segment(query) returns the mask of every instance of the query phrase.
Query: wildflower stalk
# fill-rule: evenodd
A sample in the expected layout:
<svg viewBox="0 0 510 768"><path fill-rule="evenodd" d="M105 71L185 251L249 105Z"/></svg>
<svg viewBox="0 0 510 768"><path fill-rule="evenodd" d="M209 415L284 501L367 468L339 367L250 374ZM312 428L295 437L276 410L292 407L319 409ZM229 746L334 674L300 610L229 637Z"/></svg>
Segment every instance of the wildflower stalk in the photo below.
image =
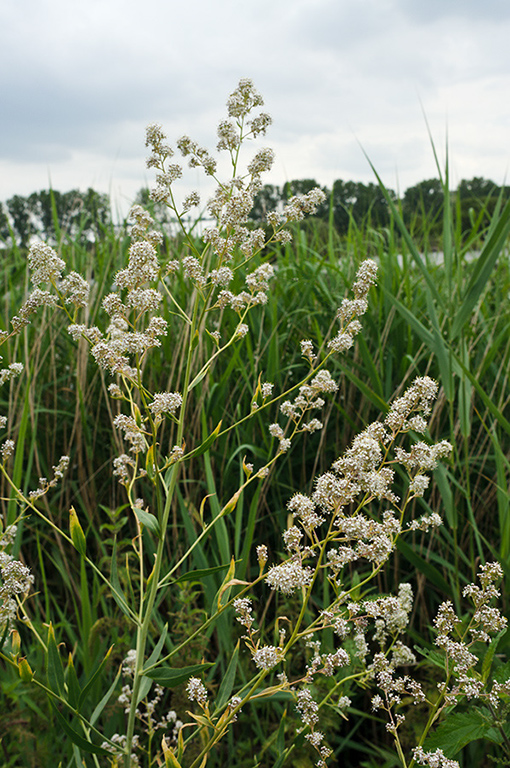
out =
<svg viewBox="0 0 510 768"><path fill-rule="evenodd" d="M152 614L157 595L163 561L163 556L169 517L180 470L180 462L176 462L171 469L170 481L167 488L164 478L160 477L160 482L164 488L166 497L160 522L160 529L154 563L148 582L148 593L145 601L141 592L136 644L136 658L133 682L132 695L127 725L125 755L124 760L125 768L130 768L131 754L139 692L141 683L148 634L153 618ZM196 293L190 330L190 341L188 345L182 391L182 402L177 432L177 446L182 444L186 414L186 408L191 376L193 349L199 305ZM140 561L140 584L143 584L143 561L141 556ZM157 491L159 497L161 486L158 482Z"/></svg>

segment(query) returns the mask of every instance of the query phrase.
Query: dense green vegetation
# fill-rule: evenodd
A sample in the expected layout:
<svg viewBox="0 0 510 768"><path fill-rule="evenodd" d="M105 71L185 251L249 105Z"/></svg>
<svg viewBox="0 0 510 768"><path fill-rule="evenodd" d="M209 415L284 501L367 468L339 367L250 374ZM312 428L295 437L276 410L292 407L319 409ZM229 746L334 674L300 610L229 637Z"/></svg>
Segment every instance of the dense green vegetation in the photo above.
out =
<svg viewBox="0 0 510 768"><path fill-rule="evenodd" d="M26 246L35 235L47 242L58 242L64 235L68 240L82 243L105 238L113 224L108 196L89 189L85 192L74 190L63 193L53 190L43 190L24 197L16 194L0 206L0 241ZM336 180L331 188L321 187L327 196L314 219L333 226L336 233L346 238L352 225L362 228L386 229L392 220L389 201L378 184ZM429 179L408 188L399 198L393 190L387 189L387 194L400 208L404 222L419 245L426 243L440 245L445 197L445 183L440 179ZM449 204L455 208L457 226L461 232L475 234L486 229L499 201L509 199L509 188L499 186L487 179L476 177L470 180L462 180L455 189L447 192ZM314 178L289 181L282 186L265 184L257 196L250 217L255 222L263 222L268 212L281 208L292 195L303 194L320 185ZM151 201L148 188L139 190L135 201L153 210L162 226L171 231L172 220L162 205L156 205Z"/></svg>
<svg viewBox="0 0 510 768"><path fill-rule="evenodd" d="M254 579L259 571L253 547L263 540L274 560L282 550L281 533L287 526L287 501L296 491L310 493L314 477L328 468L366 424L379 417L416 376L432 376L442 387L431 417L428 440L449 440L455 449L450 462L436 469L430 494L413 502L417 515L437 510L445 522L432 537L416 532L378 577L380 594L395 593L401 583L411 581L415 594L411 639L432 653L420 674L430 690L435 684L430 625L438 607L446 598L463 614L462 587L475 580L479 564L496 559L505 571L500 607L510 619L510 496L508 492L510 449L510 252L510 206L503 191L482 180L463 181L452 195L446 181L423 182L399 199L383 186L337 182L317 216L294 227L292 244L269 245L258 261L272 264L277 272L267 303L252 314L249 336L213 367L210 378L195 389L184 439L192 447L219 424L250 411L254 385L263 362L263 378L283 393L304 373L299 340L313 337L320 347L361 261L368 256L379 264L378 286L372 290L363 330L349 354L330 363L340 387L323 412L324 431L297 439L264 482L242 494L232 515L194 550L190 571L218 566L219 572L181 581L171 595L162 594L152 629L154 644L167 621L172 627L171 649L199 629L219 587L232 554L238 562L237 578ZM53 529L31 514L20 523L13 553L30 565L37 583L24 608L33 627L45 640L51 620L67 680L90 679L90 702L101 698L133 643L132 629L123 611L76 550L70 550L57 529L68 530L69 509L74 506L85 530L89 557L108 573L114 560L119 583L128 596L137 590L130 577L138 526L126 506L125 488L112 482L112 459L121 452L119 433L112 425L119 410L106 393L109 379L88 356L86 346L62 331L62 316L48 308L4 347L4 365L22 358L26 366L22 377L3 386L1 404L17 446L10 467L14 482L26 493L51 473L64 451L71 457L67 482L39 502ZM94 287L87 325L103 325L101 303L127 259L128 233L112 227L105 200L93 194L72 215L61 197L40 194L31 200L39 217L37 225L8 203L10 231L4 229L2 329L6 330L25 297L28 280L25 245L36 231L53 241L68 269L83 273ZM217 439L205 453L205 475L197 475L198 457L189 461L171 517L172 534L164 553L172 565L198 535L205 496L213 508L228 501L243 480L242 460L265 462L273 444L266 428L274 414L258 416ZM73 744L55 708L8 664L0 674L0 766L74 766ZM238 768L276 765L281 754L284 732L293 733L299 723L290 701L284 697L247 708L208 765L230 764ZM349 720L324 710L328 740L335 753L332 763L353 768L400 765L382 716L371 711L370 696L353 685ZM475 706L466 701L461 711L481 738L470 740L454 755L463 767L492 765L491 758L508 758L509 723L484 727ZM188 644L185 659L173 658L174 667L210 661L224 674L240 628L223 617ZM145 386L155 393L174 388L176 354L187 342L177 324L171 326L145 372ZM253 216L299 192L307 192L315 183L301 182L286 188L264 187ZM26 626L20 625L22 655L42 669L45 656ZM494 676L506 680L510 639L505 633L493 647ZM298 734L286 766L313 766L309 747ZM187 245L167 232L160 250L163 263L181 257ZM105 709L108 734L122 731L123 709L114 696ZM16 519L18 505L4 477L1 489L4 526ZM182 714L189 706L182 684L167 695L166 708ZM416 743L412 717L400 738L409 748ZM170 423L160 435L161 446L174 446L174 428ZM185 280L175 295L187 307ZM451 736L435 743L452 752ZM269 596L263 611L270 616L275 607ZM172 318L172 303L165 299L164 315ZM112 645L113 650L95 677L101 659ZM207 358L207 342L196 354ZM223 322L236 326L236 316ZM288 616L296 609L289 599Z"/></svg>

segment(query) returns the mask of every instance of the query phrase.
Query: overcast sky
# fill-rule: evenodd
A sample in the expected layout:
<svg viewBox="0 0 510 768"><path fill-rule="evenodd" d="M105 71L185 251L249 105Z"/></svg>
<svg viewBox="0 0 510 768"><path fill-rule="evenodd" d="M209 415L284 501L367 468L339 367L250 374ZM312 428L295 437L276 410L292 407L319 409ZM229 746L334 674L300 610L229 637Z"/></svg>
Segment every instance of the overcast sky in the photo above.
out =
<svg viewBox="0 0 510 768"><path fill-rule="evenodd" d="M336 178L374 181L364 150L388 186L402 191L416 182L437 176L427 128L427 121L442 163L448 140L452 187L461 179L481 175L502 185L508 178L510 151L510 0L178 0L0 0L0 200L52 186L60 191L90 187L110 193L120 207L127 207L138 189L151 182L151 172L145 169L144 128L150 122L162 123L172 144L183 132L212 149L216 142L216 125L225 114L225 100L242 76L252 78L275 122L262 143L276 150L277 162L265 181L280 184L289 179L312 178L329 187Z"/></svg>

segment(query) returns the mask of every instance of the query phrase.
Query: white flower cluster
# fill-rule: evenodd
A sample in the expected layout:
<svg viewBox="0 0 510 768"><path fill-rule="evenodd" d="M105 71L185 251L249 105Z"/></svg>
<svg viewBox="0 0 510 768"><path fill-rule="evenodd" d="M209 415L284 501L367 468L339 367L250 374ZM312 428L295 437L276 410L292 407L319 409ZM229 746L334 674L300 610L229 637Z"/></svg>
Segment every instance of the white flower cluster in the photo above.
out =
<svg viewBox="0 0 510 768"><path fill-rule="evenodd" d="M313 728L318 721L318 710L319 708L317 703L313 698L309 690L307 689L301 689L297 695L297 702L296 707L300 713L303 724Z"/></svg>
<svg viewBox="0 0 510 768"><path fill-rule="evenodd" d="M0 370L0 386L6 382L22 374L24 368L22 363L11 363L8 367Z"/></svg>
<svg viewBox="0 0 510 768"><path fill-rule="evenodd" d="M70 459L67 455L63 455L60 459L57 465L52 467L54 475L51 481L49 481L44 477L39 477L39 485L37 489L29 492L28 496L33 501L34 501L47 493L49 489L55 487L63 477L69 466Z"/></svg>
<svg viewBox="0 0 510 768"><path fill-rule="evenodd" d="M293 196L284 207L282 212L272 211L267 214L267 222L275 231L287 224L291 222L301 221L307 215L314 214L318 208L326 199L325 193L317 186L305 194Z"/></svg>
<svg viewBox="0 0 510 768"><path fill-rule="evenodd" d="M393 402L384 422L386 426L393 434L404 431L412 430L422 434L425 430L427 425L424 417L429 415L432 403L438 393L438 384L428 376L416 378L411 387L407 389L403 396Z"/></svg>
<svg viewBox="0 0 510 768"><path fill-rule="evenodd" d="M396 435L388 429L387 421L392 429L396 428L396 414L400 430L407 431L410 422L417 426L413 420L420 415L415 413L421 409L427 414L430 410L432 397L437 391L436 383L426 378L416 379L409 389L392 407L384 423L374 422L355 438L342 456L332 464L331 469L318 477L311 497L298 493L289 501L288 506L309 536L325 521L326 515L333 515L338 534L335 538L335 546L326 553L327 564L336 580L344 565L363 557L378 566L386 561L395 547L396 540L402 529L400 520L389 509L383 512L381 522L360 512L351 516L345 514L346 508L362 495L364 505L374 499L396 505L400 501L392 489L394 471L388 464L388 451ZM421 473L433 469L439 460L450 453L451 445L445 441L430 446L421 441L407 452L400 448L395 448L395 457L411 475L410 494L419 495L424 491L429 478ZM297 406L285 402L281 410L294 417L298 408L310 402L315 393L312 388L319 385L325 390L334 389L337 385L325 371L321 379L317 376L296 400ZM438 514L432 513L409 525L410 530L427 530L442 523ZM299 538L291 525L284 536L287 549L295 554L300 551ZM273 423L269 428L270 433L280 440L280 451L289 448L282 427Z"/></svg>
<svg viewBox="0 0 510 768"><path fill-rule="evenodd" d="M200 264L192 266L188 256L185 269L199 287L205 287L208 281L214 285L227 285L232 277L224 269L224 262L231 260L237 248L247 259L264 246L265 234L262 229L252 230L246 225L256 195L262 186L261 174L269 170L274 162L274 152L267 147L257 151L247 167L247 174L218 184L213 197L207 204L208 212L215 221L215 226L208 228L203 235L204 243L210 243L218 259L218 266L208 275L204 275ZM249 116L263 105L263 99L256 91L251 80L243 78L227 101L228 118L219 122L217 151L225 150L231 154L233 165L237 165L237 156L241 143L247 139L263 135L271 123L270 116L262 112ZM182 166L169 162L174 154L160 126L152 123L146 131L146 145L152 149L146 165L156 169L156 186L151 192L151 198L157 202L166 204L179 216L199 204L199 195L194 191L186 196L180 213L176 207L171 185L182 175ZM191 168L201 167L207 176L216 176L217 161L205 148L200 146L188 136L182 136L176 143L181 156L186 157ZM264 292L259 290L250 303L262 303ZM226 302L230 297L223 295L219 301Z"/></svg>
<svg viewBox="0 0 510 768"><path fill-rule="evenodd" d="M23 597L30 589L34 582L34 578L29 568L19 561L14 559L6 550L12 546L17 532L17 526L13 524L7 527L0 536L0 637L6 629L10 629L16 617L17 609L17 600Z"/></svg>
<svg viewBox="0 0 510 768"><path fill-rule="evenodd" d="M272 566L264 579L271 589L281 591L284 595L289 595L293 593L298 589L309 586L312 580L313 574L313 570L307 566L303 566L299 560L293 559L278 565Z"/></svg>
<svg viewBox="0 0 510 768"><path fill-rule="evenodd" d="M395 458L410 472L417 470L420 474L415 476L410 488L411 491L414 482L415 484L418 476L419 480L422 485L421 473L424 471L431 471L437 467L439 459L449 456L452 450L451 444L448 441L444 440L431 446L421 441L414 444L409 453L398 447L395 452ZM423 495L420 493L415 493L415 495Z"/></svg>
<svg viewBox="0 0 510 768"><path fill-rule="evenodd" d="M434 751L425 752L422 747L417 747L413 749L413 759L420 765L430 766L428 768L460 768L458 761L446 757L443 751L439 748Z"/></svg>
<svg viewBox="0 0 510 768"><path fill-rule="evenodd" d="M127 741L127 735L114 733L110 740L113 744L113 745L105 741L101 744L101 748L104 749L117 757L116 763L119 764L124 758L124 752ZM139 766L140 764L139 758L135 750L139 749L140 745L138 735L134 735L132 741L132 750L130 756L130 760L131 766Z"/></svg>
<svg viewBox="0 0 510 768"><path fill-rule="evenodd" d="M408 525L409 530L428 532L430 528L435 528L440 527L443 523L441 516L437 513L431 513L431 514L423 516L415 520L409 522Z"/></svg>
<svg viewBox="0 0 510 768"><path fill-rule="evenodd" d="M114 465L113 476L119 477L119 482L124 485L128 484L130 476L130 469L134 469L136 465L132 457L126 454L122 454L113 460L113 467Z"/></svg>
<svg viewBox="0 0 510 768"><path fill-rule="evenodd" d="M447 703L452 704L457 702L461 695L469 699L485 697L491 700L491 696L497 698L495 686L488 694L483 679L472 673L479 659L470 649L471 645L479 641L486 643L491 642L491 637L506 629L508 622L498 609L489 604L501 594L494 584L504 576L500 563L488 563L479 568L480 586L471 583L464 588L463 594L474 602L475 612L468 626L468 631L461 636L458 630L462 623L456 614L451 601L445 601L440 607L434 620L437 633L435 644L445 652L448 668L452 670L455 678L451 687L446 690L446 684L439 685Z"/></svg>
<svg viewBox="0 0 510 768"><path fill-rule="evenodd" d="M120 316L114 316L107 332L109 337L100 339L91 349L91 353L99 366L113 374L118 373L132 379L136 374L135 370L129 365L129 356L134 355L142 356L151 348L161 346L159 337L165 334L167 329L167 321L160 317L152 317L149 322L144 332L129 331L125 320ZM87 338L89 333L83 331L82 335Z"/></svg>
<svg viewBox="0 0 510 768"><path fill-rule="evenodd" d="M183 722L179 720L175 711L171 710L158 720L156 716L156 711L160 704L164 695L164 687L155 684L152 698L146 697L143 701L143 708L139 705L136 709L136 716L145 733L151 734L160 729L167 731L171 728L170 740L176 742L179 730L183 727ZM135 673L136 657L136 650L130 649L122 663L122 674L129 679L133 679ZM133 693L131 685L127 682L122 688L117 700L124 708L126 715L130 711ZM138 741L133 746L138 749Z"/></svg>
<svg viewBox="0 0 510 768"><path fill-rule="evenodd" d="M263 264L253 272L247 275L246 279L246 283L248 290L244 290L237 294L232 293L230 290L221 290L218 295L216 303L217 307L222 309L228 307L234 310L238 315L245 314L247 310L254 306L266 304L268 299L267 292L269 286L268 282L274 275L274 268L269 264ZM223 266L221 269L212 271L208 277L213 284L220 284L220 279L227 279L228 275L232 273L231 269ZM245 253L247 256L252 254Z"/></svg>
<svg viewBox="0 0 510 768"><path fill-rule="evenodd" d="M269 432L271 436L277 438L279 441L279 452L284 453L289 450L291 444L291 440L285 437L284 431L281 426L276 423L272 423L274 424L269 425Z"/></svg>
<svg viewBox="0 0 510 768"><path fill-rule="evenodd" d="M385 709L390 716L390 722L395 729L406 719L402 714L395 717L391 711L394 706L398 706L402 701L402 697L409 696L413 703L417 704L425 701L425 695L420 684L415 681L407 675L395 677L396 665L395 660L389 660L384 653L379 653L374 656L373 662L368 669L369 676L374 679L384 696L376 695L372 698L372 710ZM400 654L404 659L404 664L413 663L405 660L408 655L414 659L412 653L407 649L408 653Z"/></svg>
<svg viewBox="0 0 510 768"><path fill-rule="evenodd" d="M155 418L156 422L161 421L163 414L169 414L174 416L176 411L182 406L182 395L177 392L154 393L153 402L148 406Z"/></svg>
<svg viewBox="0 0 510 768"><path fill-rule="evenodd" d="M207 701L208 697L206 688L200 679L196 677L191 677L188 682L186 689L189 701L196 701L204 709L207 705Z"/></svg>
<svg viewBox="0 0 510 768"><path fill-rule="evenodd" d="M397 596L380 597L363 603L363 609L367 616L375 620L376 630L374 637L380 644L382 648L389 633L394 637L404 631L408 624L409 620L409 615L413 606L413 596L411 584L399 584Z"/></svg>
<svg viewBox="0 0 510 768"><path fill-rule="evenodd" d="M48 290L44 290L38 287L42 284L48 284L58 291L65 303L74 304L76 308L86 306L89 295L89 286L86 280L76 272L71 272L62 279L62 274L66 264L51 247L44 243L39 242L33 244L30 248L27 259L33 285L36 286L16 315L10 319L14 330L18 331L30 322L30 316L41 306L57 307L58 303L58 296Z"/></svg>
<svg viewBox="0 0 510 768"><path fill-rule="evenodd" d="M18 314L13 316L10 321L14 331L18 332L30 322L30 317L38 308L45 306L52 308L56 307L58 303L57 296L46 290L35 288L21 307L18 312Z"/></svg>
<svg viewBox="0 0 510 768"><path fill-rule="evenodd" d="M136 221L136 228L131 229L132 242L129 248L128 266L115 274L115 285L119 288L135 289L146 283L153 282L159 275L159 263L155 246L161 242L162 237L160 233L153 230L149 230L148 226L152 223L141 206L135 206L131 209L130 217Z"/></svg>
<svg viewBox="0 0 510 768"><path fill-rule="evenodd" d="M258 649L254 652L252 657L255 664L259 669L269 670L276 666L280 662L282 657L280 649L273 646L265 646Z"/></svg>
<svg viewBox="0 0 510 768"><path fill-rule="evenodd" d="M29 269L31 273L31 281L36 287L43 283L51 283L55 285L60 279L63 271L65 268L65 263L49 245L41 242L36 242L30 248L27 259Z"/></svg>
<svg viewBox="0 0 510 768"><path fill-rule="evenodd" d="M73 304L77 307L86 307L88 303L90 287L87 281L80 275L76 272L72 271L59 283L59 290L65 298L65 302L68 304Z"/></svg>
<svg viewBox="0 0 510 768"><path fill-rule="evenodd" d="M113 423L116 428L122 430L125 439L130 445L129 451L136 454L147 451L147 442L143 428L137 424L137 422L134 417L123 414L119 414L115 418Z"/></svg>
<svg viewBox="0 0 510 768"><path fill-rule="evenodd" d="M233 606L236 613L236 617L237 621L250 630L254 621L252 613L251 600L248 598L239 598L234 601Z"/></svg>
<svg viewBox="0 0 510 768"><path fill-rule="evenodd" d="M328 344L328 348L336 352L344 352L354 344L354 336L358 334L362 327L360 322L357 318L363 315L368 307L367 295L370 288L376 281L377 271L377 265L372 259L364 260L358 270L355 283L353 285L354 299L344 299L337 313L337 317L341 322L341 326L337 334Z"/></svg>
<svg viewBox="0 0 510 768"><path fill-rule="evenodd" d="M311 683L315 674L322 674L328 677L333 676L337 668L348 666L351 660L349 654L342 648L337 649L334 653L320 654L317 647L319 643L315 644L315 653L306 669L305 681Z"/></svg>

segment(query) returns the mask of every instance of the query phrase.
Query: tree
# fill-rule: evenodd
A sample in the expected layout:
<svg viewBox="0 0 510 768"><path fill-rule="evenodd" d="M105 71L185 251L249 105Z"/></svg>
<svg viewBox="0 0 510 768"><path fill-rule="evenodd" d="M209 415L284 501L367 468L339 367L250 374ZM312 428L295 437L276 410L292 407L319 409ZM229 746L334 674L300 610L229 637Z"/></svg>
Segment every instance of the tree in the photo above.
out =
<svg viewBox="0 0 510 768"><path fill-rule="evenodd" d="M23 247L28 245L31 236L37 231L32 220L31 210L27 198L18 195L15 195L7 201L6 205L8 214L11 222L12 229L19 245Z"/></svg>
<svg viewBox="0 0 510 768"><path fill-rule="evenodd" d="M490 180L478 176L470 180L461 180L457 188L457 193L460 210L462 232L473 232L487 228L494 213L497 202L501 192L501 188Z"/></svg>
<svg viewBox="0 0 510 768"><path fill-rule="evenodd" d="M0 219L0 234L5 240L9 234L9 224L18 244L23 247L28 245L32 236L36 235L49 242L58 243L63 237L84 244L98 240L103 236L105 229L112 225L109 197L90 188L85 192L74 190L64 193L54 190L43 190L24 197L16 195L7 201L7 220Z"/></svg>
<svg viewBox="0 0 510 768"><path fill-rule="evenodd" d="M375 227L384 227L389 224L390 216L387 201L379 185L371 183L365 184L359 182L338 180L334 181L332 193L333 216L336 229L341 234L347 234L351 217L358 226L365 222ZM391 196L395 199L395 194L392 190L388 190Z"/></svg>
<svg viewBox="0 0 510 768"><path fill-rule="evenodd" d="M11 238L11 231L10 224L6 209L2 203L0 203L0 242L8 243Z"/></svg>
<svg viewBox="0 0 510 768"><path fill-rule="evenodd" d="M480 177L475 177L470 180L461 180L457 188L457 193L461 199L476 199L483 201L490 197L496 197L501 189L493 181Z"/></svg>
<svg viewBox="0 0 510 768"><path fill-rule="evenodd" d="M250 219L258 223L264 223L268 212L277 210L284 199L282 191L279 186L270 184L265 184L255 198L254 204L250 213Z"/></svg>
<svg viewBox="0 0 510 768"><path fill-rule="evenodd" d="M442 210L444 202L444 191L442 183L439 179L431 179L420 182L413 186L406 189L402 202L402 207L404 219L407 225L411 224L417 219L430 221L436 217Z"/></svg>

